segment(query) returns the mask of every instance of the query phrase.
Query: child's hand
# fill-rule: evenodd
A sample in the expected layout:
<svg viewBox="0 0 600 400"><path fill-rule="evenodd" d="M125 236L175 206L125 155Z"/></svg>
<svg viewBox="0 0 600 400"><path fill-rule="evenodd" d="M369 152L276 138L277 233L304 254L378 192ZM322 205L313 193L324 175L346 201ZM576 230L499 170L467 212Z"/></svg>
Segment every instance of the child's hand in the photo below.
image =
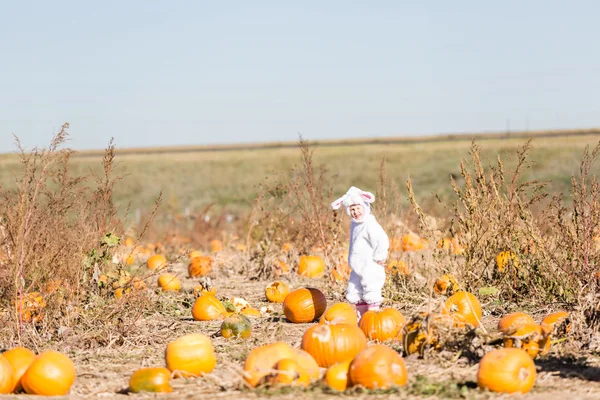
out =
<svg viewBox="0 0 600 400"><path fill-rule="evenodd" d="M385 261L382 260L378 261L376 259L376 261L379 265L384 266L386 265Z"/></svg>

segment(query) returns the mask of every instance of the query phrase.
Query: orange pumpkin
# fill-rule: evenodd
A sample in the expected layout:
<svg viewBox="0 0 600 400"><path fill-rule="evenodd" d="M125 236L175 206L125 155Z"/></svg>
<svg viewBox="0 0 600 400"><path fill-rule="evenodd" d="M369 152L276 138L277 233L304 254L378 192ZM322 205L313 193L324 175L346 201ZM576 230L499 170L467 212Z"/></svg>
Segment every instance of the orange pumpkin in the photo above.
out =
<svg viewBox="0 0 600 400"><path fill-rule="evenodd" d="M514 312L509 314L505 315L499 320L498 325L498 329L501 333L505 334L509 332L513 331L520 326L528 324L536 324L532 317L525 313L519 312Z"/></svg>
<svg viewBox="0 0 600 400"><path fill-rule="evenodd" d="M209 337L200 333L192 333L180 337L173 341L167 344L165 352L165 360L167 368L178 376L180 375L185 377L194 376L202 376L213 371L217 362L216 357L212 343Z"/></svg>
<svg viewBox="0 0 600 400"><path fill-rule="evenodd" d="M220 301L213 296L208 294L206 294L197 298L192 308L192 315L195 320L202 321L207 321L211 320L224 319L227 314L225 307Z"/></svg>
<svg viewBox="0 0 600 400"><path fill-rule="evenodd" d="M129 383L129 391L133 393L138 393L143 391L150 392L172 392L172 388L170 384L171 372L167 368L161 367L155 367L151 368L142 368L137 370L131 375Z"/></svg>
<svg viewBox="0 0 600 400"><path fill-rule="evenodd" d="M385 308L377 311L372 310L368 311L362 315L359 326L365 334L368 339L383 342L387 340L400 340L402 336L402 329L407 321L400 311L392 308Z"/></svg>
<svg viewBox="0 0 600 400"><path fill-rule="evenodd" d="M333 389L337 391L345 391L348 386L348 373L350 365L353 360L349 360L344 362L340 362L332 365L327 369L325 376L325 381L328 386Z"/></svg>
<svg viewBox="0 0 600 400"><path fill-rule="evenodd" d="M0 394L7 394L12 393L15 386L19 381L16 376L15 371L12 366L10 362L2 355L0 355Z"/></svg>
<svg viewBox="0 0 600 400"><path fill-rule="evenodd" d="M192 278L200 276L206 276L211 272L213 264L213 258L209 256L200 256L192 259L188 266L188 277Z"/></svg>
<svg viewBox="0 0 600 400"><path fill-rule="evenodd" d="M347 303L343 303L339 302L341 303L336 303L330 306L320 318L320 324L352 324L356 325L358 322L356 311L354 307Z"/></svg>
<svg viewBox="0 0 600 400"><path fill-rule="evenodd" d="M410 233L402 237L402 247L403 251L407 252L414 251L418 251L422 250L426 248L428 244L426 240L413 233Z"/></svg>
<svg viewBox="0 0 600 400"><path fill-rule="evenodd" d="M181 282L179 278L174 274L168 273L164 273L159 276L158 281L158 286L166 291L179 291L181 287Z"/></svg>
<svg viewBox="0 0 600 400"><path fill-rule="evenodd" d="M440 295L449 296L453 294L460 289L457 281L455 277L451 274L446 274L435 280L434 285L434 292Z"/></svg>
<svg viewBox="0 0 600 400"><path fill-rule="evenodd" d="M451 315L437 314L429 314L424 312L420 312L413 315L410 320L404 326L402 330L402 335L404 351L408 355L415 353L423 354L427 348L439 349L440 345L438 336L440 331L447 331L451 329L454 324L454 319Z"/></svg>
<svg viewBox="0 0 600 400"><path fill-rule="evenodd" d="M156 254L147 259L147 266L149 270L158 270L164 268L167 264L167 260L165 256L161 254Z"/></svg>
<svg viewBox="0 0 600 400"><path fill-rule="evenodd" d="M14 379L12 389L7 393L14 393L22 390L21 378L27 369L29 367L36 357L34 352L24 347L15 347L3 353L2 355L12 366L14 373ZM0 393L2 393L3 388L0 382Z"/></svg>
<svg viewBox="0 0 600 400"><path fill-rule="evenodd" d="M224 319L220 329L222 337L227 338L235 337L239 337L244 339L250 337L252 330L252 325L250 320L244 315L238 314L234 314Z"/></svg>
<svg viewBox="0 0 600 400"><path fill-rule="evenodd" d="M290 293L290 286L285 282L279 281L275 281L267 286L265 290L265 294L268 301L276 303L282 303L287 295Z"/></svg>
<svg viewBox="0 0 600 400"><path fill-rule="evenodd" d="M215 253L218 252L223 251L223 245L222 241L218 239L215 239L210 242L211 250L211 252Z"/></svg>
<svg viewBox="0 0 600 400"><path fill-rule="evenodd" d="M191 259L198 257L203 256L202 252L198 250L192 250L188 255L189 260L193 260Z"/></svg>
<svg viewBox="0 0 600 400"><path fill-rule="evenodd" d="M320 318L326 309L327 303L325 296L321 291L315 288L299 288L287 295L283 303L283 310L285 315L288 320L294 323L308 323Z"/></svg>
<svg viewBox="0 0 600 400"><path fill-rule="evenodd" d="M67 356L59 352L50 350L39 354L30 365L21 378L21 383L26 393L47 396L64 396L68 394L76 377L76 369L71 359Z"/></svg>
<svg viewBox="0 0 600 400"><path fill-rule="evenodd" d="M320 278L324 276L325 270L325 261L319 256L310 256L304 255L300 256L298 268L298 274L305 277L312 278Z"/></svg>
<svg viewBox="0 0 600 400"><path fill-rule="evenodd" d="M306 330L302 338L301 348L310 354L316 361L320 367L326 368L336 363L351 360L361 351L367 347L367 341L365 336L361 329L356 325L346 324L318 324Z"/></svg>
<svg viewBox="0 0 600 400"><path fill-rule="evenodd" d="M531 323L518 326L512 331L506 333L503 338L504 346L507 348L520 348L526 351L532 359L537 357L537 356L541 351L543 355L549 350L550 342L549 336L545 335L541 326L535 323Z"/></svg>
<svg viewBox="0 0 600 400"><path fill-rule="evenodd" d="M47 306L43 296L38 292L31 292L23 295L19 300L15 300L15 306L22 322L27 323L39 323L44 317L43 309Z"/></svg>
<svg viewBox="0 0 600 400"><path fill-rule="evenodd" d="M286 358L295 360L298 364L309 376L311 381L318 380L320 372L319 367L314 359L306 352L300 349L296 349L283 342L276 342L257 347L250 351L246 359L244 367L244 380L252 387L256 387L261 381L265 377L270 374L274 366L281 360Z"/></svg>
<svg viewBox="0 0 600 400"><path fill-rule="evenodd" d="M541 324L542 328L546 330L548 334L556 335L561 336L567 333L571 330L570 314L567 312L561 311L559 312L552 313L543 318Z"/></svg>
<svg viewBox="0 0 600 400"><path fill-rule="evenodd" d="M410 274L410 272L407 265L405 261L394 259L389 261L386 265L385 269L387 273L391 275L402 276L406 276Z"/></svg>
<svg viewBox="0 0 600 400"><path fill-rule="evenodd" d="M352 386L359 385L369 389L388 389L395 386L404 386L407 382L407 373L405 364L400 354L389 347L377 344L368 347L357 355L351 363L348 374Z"/></svg>
<svg viewBox="0 0 600 400"><path fill-rule="evenodd" d="M442 312L453 317L455 322L455 326L459 327L463 327L466 325L473 327L479 326L482 316L482 311L480 302L473 294L463 291L459 291L448 298L445 303Z"/></svg>
<svg viewBox="0 0 600 400"><path fill-rule="evenodd" d="M528 393L534 385L536 377L536 370L534 362L524 350L513 348L505 348L503 349L495 349L484 355L479 364L477 376L477 382L479 387L493 392L510 393Z"/></svg>
<svg viewBox="0 0 600 400"><path fill-rule="evenodd" d="M275 373L270 376L269 381L272 384L306 387L311 383L311 379L307 372L300 366L296 360L289 358L285 358L278 361L274 366Z"/></svg>

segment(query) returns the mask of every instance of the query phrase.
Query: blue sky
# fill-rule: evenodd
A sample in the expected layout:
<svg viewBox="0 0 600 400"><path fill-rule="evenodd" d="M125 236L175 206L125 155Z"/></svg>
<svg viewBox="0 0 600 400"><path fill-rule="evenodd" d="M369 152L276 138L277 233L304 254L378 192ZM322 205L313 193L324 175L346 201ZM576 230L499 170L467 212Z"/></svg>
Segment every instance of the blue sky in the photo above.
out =
<svg viewBox="0 0 600 400"><path fill-rule="evenodd" d="M118 147L228 143L296 140L299 133L309 139L402 136L439 133L506 130L508 120L511 130L600 126L600 54L598 50L600 1L509 0L499 1L234 1L32 1L4 2L0 21L0 152L15 151L13 133L28 147L45 146L64 121L71 122L69 146L78 149L104 148L112 136Z"/></svg>

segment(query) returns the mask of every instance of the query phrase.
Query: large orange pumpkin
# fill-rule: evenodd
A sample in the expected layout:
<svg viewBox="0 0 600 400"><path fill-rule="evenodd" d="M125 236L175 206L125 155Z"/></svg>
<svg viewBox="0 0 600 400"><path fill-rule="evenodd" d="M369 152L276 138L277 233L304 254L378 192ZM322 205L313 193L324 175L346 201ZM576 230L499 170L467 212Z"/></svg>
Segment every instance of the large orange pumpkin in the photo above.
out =
<svg viewBox="0 0 600 400"><path fill-rule="evenodd" d="M400 311L392 308L385 308L377 311L371 310L363 314L360 321L359 326L369 340L375 340L381 342L388 340L400 340L402 337L402 329L407 321Z"/></svg>
<svg viewBox="0 0 600 400"><path fill-rule="evenodd" d="M34 352L24 347L15 347L3 353L4 358L11 364L14 372L14 383L12 388L9 393L13 393L22 390L21 378L27 369L29 367L36 357ZM0 394L2 391L2 385L0 385Z"/></svg>
<svg viewBox="0 0 600 400"><path fill-rule="evenodd" d="M442 312L445 314L452 315L455 322L455 326L459 327L463 327L466 325L473 327L478 327L482 317L482 311L480 302L473 294L463 291L459 291L449 297L446 301Z"/></svg>
<svg viewBox="0 0 600 400"><path fill-rule="evenodd" d="M246 359L244 367L244 380L252 387L256 387L264 377L270 374L276 364L283 359L293 359L309 376L311 381L316 381L319 377L320 371L318 365L311 355L300 349L296 349L283 342L277 342L257 347L250 351Z"/></svg>
<svg viewBox="0 0 600 400"><path fill-rule="evenodd" d="M514 348L505 348L493 350L483 356L479 363L477 378L477 383L480 388L489 390L493 392L512 393L528 393L534 385L536 377L536 370L534 362L526 352L520 349Z"/></svg>
<svg viewBox="0 0 600 400"><path fill-rule="evenodd" d="M345 324L318 324L306 330L302 338L301 344L301 348L310 354L316 361L320 367L326 368L336 363L351 360L361 351L367 347L367 340L363 332L357 325Z"/></svg>
<svg viewBox="0 0 600 400"><path fill-rule="evenodd" d="M179 376L202 376L213 371L217 362L216 357L212 343L209 337L200 333L192 333L180 337L173 341L167 344L165 352L165 360L167 368Z"/></svg>
<svg viewBox="0 0 600 400"><path fill-rule="evenodd" d="M290 293L290 286L285 282L279 281L275 281L267 286L265 290L265 294L268 301L276 303L282 303L287 295Z"/></svg>
<svg viewBox="0 0 600 400"><path fill-rule="evenodd" d="M513 331L517 328L523 325L530 324L534 324L535 322L532 317L525 313L521 312L514 312L509 314L505 315L499 320L498 325L498 329L501 333L505 334L509 332Z"/></svg>
<svg viewBox="0 0 600 400"><path fill-rule="evenodd" d="M348 374L352 386L359 385L369 389L387 389L396 386L404 386L407 382L407 373L405 364L400 354L389 347L377 344L368 347L357 355L351 363Z"/></svg>
<svg viewBox="0 0 600 400"><path fill-rule="evenodd" d="M181 286L181 282L178 276L174 274L168 273L164 273L159 276L158 281L158 286L166 291L176 291L180 290Z"/></svg>
<svg viewBox="0 0 600 400"><path fill-rule="evenodd" d="M325 376L325 381L328 386L333 389L337 391L345 391L348 386L348 373L350 365L353 360L349 360L344 362L340 362L332 365L327 369Z"/></svg>
<svg viewBox="0 0 600 400"><path fill-rule="evenodd" d="M167 264L167 260L165 256L161 254L157 254L152 256L147 260L147 265L148 269L152 270L156 270L164 268Z"/></svg>
<svg viewBox="0 0 600 400"><path fill-rule="evenodd" d="M200 256L192 259L188 266L188 274L190 278L201 276L206 276L211 272L213 263L213 258L209 256Z"/></svg>
<svg viewBox="0 0 600 400"><path fill-rule="evenodd" d="M142 368L137 370L131 375L129 383L129 391L133 393L138 393L143 391L152 392L172 392L172 388L170 384L171 372L167 368L161 367L153 367L149 368Z"/></svg>
<svg viewBox="0 0 600 400"><path fill-rule="evenodd" d="M319 290L315 288L299 288L287 295L283 303L283 310L285 315L288 320L294 323L306 323L314 321L322 316L327 306L327 302L323 293Z"/></svg>
<svg viewBox="0 0 600 400"><path fill-rule="evenodd" d="M192 315L195 320L202 321L207 321L212 320L223 319L227 316L227 312L224 305L216 298L212 295L208 294L200 295L196 300L192 308Z"/></svg>
<svg viewBox="0 0 600 400"><path fill-rule="evenodd" d="M0 355L0 394L7 394L12 393L15 386L18 382L18 379L16 378L15 371L10 363L4 356Z"/></svg>
<svg viewBox="0 0 600 400"><path fill-rule="evenodd" d="M300 256L298 268L298 274L305 277L312 278L320 278L324 276L325 270L325 261L319 256L311 256L303 255L305 256Z"/></svg>
<svg viewBox="0 0 600 400"><path fill-rule="evenodd" d="M40 353L31 364L21 378L21 382L24 389L28 394L33 394L47 396L63 396L68 394L76 377L76 369L71 359L67 356L59 352L50 350Z"/></svg>
<svg viewBox="0 0 600 400"><path fill-rule="evenodd" d="M356 311L353 306L347 303L343 303L339 302L341 303L336 303L330 306L320 318L320 323L333 324L352 324L356 325L358 322Z"/></svg>

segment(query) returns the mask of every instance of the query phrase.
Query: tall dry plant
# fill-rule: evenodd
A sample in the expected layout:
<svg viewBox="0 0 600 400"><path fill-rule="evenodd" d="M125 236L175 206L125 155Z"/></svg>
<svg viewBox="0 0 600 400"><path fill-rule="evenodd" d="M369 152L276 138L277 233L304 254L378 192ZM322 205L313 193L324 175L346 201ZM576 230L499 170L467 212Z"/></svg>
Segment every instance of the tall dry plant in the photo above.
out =
<svg viewBox="0 0 600 400"><path fill-rule="evenodd" d="M20 152L21 168L15 172L16 188L12 190L0 187L0 247L4 249L6 254L0 262L0 290L4 307L12 311L8 322L19 337L23 328L24 304L23 298L28 294L35 291L46 297L59 290L72 302L85 297L95 285L93 279L99 264L83 262L91 254L104 254L106 259L110 258L110 248L117 244L122 225L112 200L112 188L121 177L115 177L113 167L115 150L111 139L103 160L103 175L71 176L68 166L73 150L60 148L68 138L69 123L65 123L51 141L47 149L34 149L28 153L15 136L16 143Z"/></svg>

